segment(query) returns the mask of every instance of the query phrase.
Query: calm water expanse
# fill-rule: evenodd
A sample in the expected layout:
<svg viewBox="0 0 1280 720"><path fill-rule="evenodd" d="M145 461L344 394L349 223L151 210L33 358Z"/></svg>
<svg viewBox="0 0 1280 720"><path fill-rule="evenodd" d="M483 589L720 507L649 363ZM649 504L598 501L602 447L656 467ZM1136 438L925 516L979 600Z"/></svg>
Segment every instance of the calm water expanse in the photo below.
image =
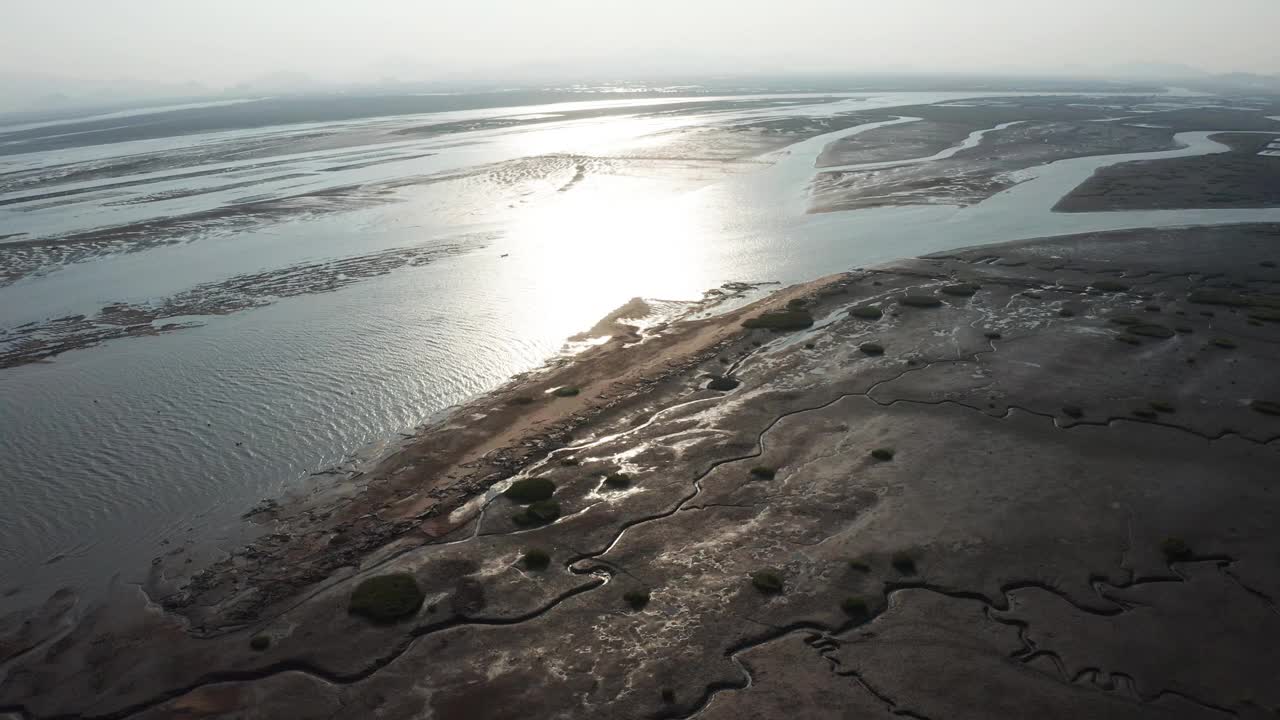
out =
<svg viewBox="0 0 1280 720"><path fill-rule="evenodd" d="M1280 220L1278 210L1051 214L1048 208L1098 167L1140 156L1094 157L1060 162L1027 172L1028 182L971 208L927 206L806 215L806 191L818 152L833 139L869 128L847 127L748 158L755 131L732 131L771 119L803 125L855 111L977 97L977 93L769 94L682 97L543 93L365 99L270 100L108 114L77 121L30 121L0 129L0 242L25 249L0 261L24 268L19 278L0 287L0 330L80 314L91 318L111 303L177 307L162 320L194 326L150 337L127 338L0 371L0 592L8 605L30 604L62 584L98 589L113 577L138 581L156 554L181 543L228 536L247 508L357 454L367 459L445 409L538 365L564 349L565 340L634 296L688 301L727 281L796 282L888 259L954 247L1071 232L1149 226ZM1139 157L1176 157L1224 150L1204 133L1183 133L1181 149ZM72 256L30 241L52 238L78 249Z"/></svg>

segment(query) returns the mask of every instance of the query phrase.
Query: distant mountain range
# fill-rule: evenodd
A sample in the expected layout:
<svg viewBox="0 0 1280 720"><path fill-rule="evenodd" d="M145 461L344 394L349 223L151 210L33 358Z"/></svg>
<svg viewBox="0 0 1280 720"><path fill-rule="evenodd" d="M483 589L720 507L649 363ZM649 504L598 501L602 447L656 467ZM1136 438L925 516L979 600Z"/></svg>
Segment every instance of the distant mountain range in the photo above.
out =
<svg viewBox="0 0 1280 720"><path fill-rule="evenodd" d="M1161 80L1200 78L1210 77L1211 73L1190 65L1174 63L1152 62L1138 62L1112 66L1105 70L1104 74L1117 77L1138 79Z"/></svg>
<svg viewBox="0 0 1280 720"><path fill-rule="evenodd" d="M1213 73L1188 65L1173 63L1146 62L1114 66L1105 71L1106 75L1124 79L1152 81L1185 84L1191 87L1224 91L1234 91L1280 93L1280 74L1264 74L1243 72Z"/></svg>

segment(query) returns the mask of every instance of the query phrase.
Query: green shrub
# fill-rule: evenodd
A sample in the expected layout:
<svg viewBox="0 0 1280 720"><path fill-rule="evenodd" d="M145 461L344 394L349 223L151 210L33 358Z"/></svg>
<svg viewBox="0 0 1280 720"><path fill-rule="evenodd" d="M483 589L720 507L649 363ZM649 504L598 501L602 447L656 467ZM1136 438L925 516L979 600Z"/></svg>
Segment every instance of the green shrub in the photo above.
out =
<svg viewBox="0 0 1280 720"><path fill-rule="evenodd" d="M1129 327L1128 332L1135 335L1160 339L1166 339L1174 337L1175 333L1168 328L1160 325L1152 324L1142 324Z"/></svg>
<svg viewBox="0 0 1280 720"><path fill-rule="evenodd" d="M904 551L900 551L893 554L891 558L891 564L893 568L903 575L914 575L917 571L915 559L908 553Z"/></svg>
<svg viewBox="0 0 1280 720"><path fill-rule="evenodd" d="M406 573L394 573L366 579L357 586L351 596L348 608L350 614L361 616L377 624L389 624L415 614L424 602L424 595L413 576Z"/></svg>
<svg viewBox="0 0 1280 720"><path fill-rule="evenodd" d="M867 355L876 356L881 355L885 352L885 348L881 344L873 342L868 342L860 345L858 350Z"/></svg>
<svg viewBox="0 0 1280 720"><path fill-rule="evenodd" d="M1177 408L1168 402L1159 400L1150 402L1150 405L1152 409L1159 413L1175 413Z"/></svg>
<svg viewBox="0 0 1280 720"><path fill-rule="evenodd" d="M1077 419L1083 416L1084 412L1081 407L1074 405L1064 405L1062 408L1063 413L1069 417Z"/></svg>
<svg viewBox="0 0 1280 720"><path fill-rule="evenodd" d="M941 292L947 295L959 297L969 297L974 295L980 289L978 285L970 283L961 283L942 287Z"/></svg>
<svg viewBox="0 0 1280 720"><path fill-rule="evenodd" d="M526 395L520 395L511 399L510 404L517 405L528 405L533 404L535 400L532 396Z"/></svg>
<svg viewBox="0 0 1280 720"><path fill-rule="evenodd" d="M556 490L556 484L549 479L540 477L520 479L514 482L502 493L505 497L517 503L526 504L551 498Z"/></svg>
<svg viewBox="0 0 1280 720"><path fill-rule="evenodd" d="M1155 410L1148 408L1139 408L1132 411L1132 414L1137 417L1146 420L1154 420L1157 416Z"/></svg>
<svg viewBox="0 0 1280 720"><path fill-rule="evenodd" d="M261 652L269 648L271 644L271 637L264 635L260 635L252 637L249 643L251 649Z"/></svg>
<svg viewBox="0 0 1280 720"><path fill-rule="evenodd" d="M642 589L634 589L624 593L623 598L626 603L634 610L641 610L650 602L650 591Z"/></svg>
<svg viewBox="0 0 1280 720"><path fill-rule="evenodd" d="M890 448L875 448L870 453L871 457L879 461L885 462L893 460L895 456L895 451Z"/></svg>
<svg viewBox="0 0 1280 720"><path fill-rule="evenodd" d="M527 516L533 522L530 524L545 524L553 522L560 517L561 509L558 502L551 500L540 500L529 505L525 512Z"/></svg>
<svg viewBox="0 0 1280 720"><path fill-rule="evenodd" d="M943 304L940 299L934 296L914 294L909 294L899 299L899 304L905 306L919 308L934 308L939 307Z"/></svg>
<svg viewBox="0 0 1280 720"><path fill-rule="evenodd" d="M604 485L611 488L619 489L628 487L631 483L631 477L625 473L614 473L607 476L604 480Z"/></svg>
<svg viewBox="0 0 1280 720"><path fill-rule="evenodd" d="M1002 339L1002 335L1000 332L992 331L988 331L984 332L984 338L991 340L995 340Z"/></svg>
<svg viewBox="0 0 1280 720"><path fill-rule="evenodd" d="M1091 283L1091 287L1102 292L1114 293L1123 292L1129 292L1130 286L1115 280L1109 279L1101 279Z"/></svg>
<svg viewBox="0 0 1280 720"><path fill-rule="evenodd" d="M539 548L531 548L526 551L521 559L522 564L529 570L538 571L544 570L550 565L551 557L547 551Z"/></svg>
<svg viewBox="0 0 1280 720"><path fill-rule="evenodd" d="M1143 319L1132 315L1120 315L1109 319L1110 323L1123 326L1129 326L1140 325L1144 323Z"/></svg>
<svg viewBox="0 0 1280 720"><path fill-rule="evenodd" d="M1067 318L1073 317L1077 314L1075 311L1069 308L1064 307L1057 312L1060 317Z"/></svg>
<svg viewBox="0 0 1280 720"><path fill-rule="evenodd" d="M531 504L524 510L511 516L512 521L517 525L525 527L548 524L559 518L561 510L559 503L553 500L541 500Z"/></svg>
<svg viewBox="0 0 1280 720"><path fill-rule="evenodd" d="M1212 345L1221 349L1236 349L1238 346L1236 342L1228 338L1218 337L1220 338L1215 338L1210 341Z"/></svg>
<svg viewBox="0 0 1280 720"><path fill-rule="evenodd" d="M1203 288L1192 291L1188 297L1189 301L1196 304L1204 304L1231 307L1246 307L1252 304L1251 300L1245 296L1238 293L1227 290L1215 288Z"/></svg>
<svg viewBox="0 0 1280 720"><path fill-rule="evenodd" d="M871 570L871 566L865 561L858 559L852 559L848 561L849 568L854 571L864 573L869 573Z"/></svg>
<svg viewBox="0 0 1280 720"><path fill-rule="evenodd" d="M799 330L811 327L814 323L814 318L807 310L782 310L768 311L754 318L750 318L743 321L742 326L749 329L767 329L777 331Z"/></svg>
<svg viewBox="0 0 1280 720"><path fill-rule="evenodd" d="M776 476L776 469L764 466L758 466L751 468L750 473L753 477L763 480L773 480Z"/></svg>
<svg viewBox="0 0 1280 720"><path fill-rule="evenodd" d="M1266 400L1255 400L1251 402L1250 407L1255 411L1263 414L1275 416L1280 416L1280 403Z"/></svg>
<svg viewBox="0 0 1280 720"><path fill-rule="evenodd" d="M661 695L662 701L666 704L674 704L676 701L676 694L674 690L670 688L662 688Z"/></svg>
<svg viewBox="0 0 1280 720"><path fill-rule="evenodd" d="M740 381L730 377L718 376L713 378L708 384L707 388L714 391L727 392L735 389L740 385Z"/></svg>
<svg viewBox="0 0 1280 720"><path fill-rule="evenodd" d="M850 315L856 318L868 320L878 320L883 317L883 313L882 309L876 306L863 306L854 308L849 311Z"/></svg>
<svg viewBox="0 0 1280 720"><path fill-rule="evenodd" d="M552 394L558 397L564 398L575 397L580 394L580 390L578 387L568 386L562 386L555 389Z"/></svg>
<svg viewBox="0 0 1280 720"><path fill-rule="evenodd" d="M1181 561L1186 561L1192 559L1194 554L1191 548L1183 539L1175 537L1170 537L1161 542L1160 548L1167 562L1171 563Z"/></svg>
<svg viewBox="0 0 1280 720"><path fill-rule="evenodd" d="M866 618L870 613L869 607L866 601L860 597L846 597L841 604L841 608L845 614L852 618Z"/></svg>
<svg viewBox="0 0 1280 720"><path fill-rule="evenodd" d="M751 583L756 589L765 594L777 594L782 592L784 588L784 583L780 575L775 570L761 570L751 574Z"/></svg>

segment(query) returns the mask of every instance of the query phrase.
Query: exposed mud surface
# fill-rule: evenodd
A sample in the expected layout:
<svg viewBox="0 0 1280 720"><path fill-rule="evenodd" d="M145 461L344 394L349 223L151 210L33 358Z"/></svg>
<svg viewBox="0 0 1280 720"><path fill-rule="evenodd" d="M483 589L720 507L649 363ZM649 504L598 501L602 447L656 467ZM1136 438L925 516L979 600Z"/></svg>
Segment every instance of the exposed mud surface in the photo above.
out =
<svg viewBox="0 0 1280 720"><path fill-rule="evenodd" d="M200 322L187 319L177 322L165 322L177 318L225 315L268 304L282 298L332 291L408 266L419 266L438 258L459 253L475 245L460 244L390 250L368 255L280 268L201 284L190 290L150 304L116 303L104 306L94 316L72 315L0 330L0 369L48 359L67 351L86 348L113 339L154 335L196 326Z"/></svg>
<svg viewBox="0 0 1280 720"><path fill-rule="evenodd" d="M667 131L642 140L633 148L623 148L612 155L631 160L657 160L691 162L740 163L764 162L759 156L817 135L847 129L883 118L868 112L838 113L825 117L797 117L704 125Z"/></svg>
<svg viewBox="0 0 1280 720"><path fill-rule="evenodd" d="M910 125L886 127L833 142L818 156L817 167L822 168L847 164L899 161L928 156L960 143L972 132L994 127L1000 123L1019 122L1049 123L1054 122L1076 123L1110 117L1116 110L1138 106L1146 100L1142 98L1114 98L1106 105L1093 104L1079 97L1034 97L977 99L962 102L907 106L872 114L872 120L881 120L896 116L920 118Z"/></svg>
<svg viewBox="0 0 1280 720"><path fill-rule="evenodd" d="M901 117L915 120L887 126L831 143L819 157L811 211L822 212L923 204L974 205L1025 180L1020 171L1064 159L1119 153L1173 150L1176 133L1197 130L1259 132L1280 127L1266 115L1280 110L1271 102L1245 103L1249 107L1221 108L1201 99L1188 98L1154 102L1151 98L1129 97L1095 98L1048 97L1044 98L1000 98L897 108L867 115L869 121ZM1235 154L1125 164L1107 169L1054 209L1069 211L1270 206L1274 201L1276 158L1257 155L1267 141L1266 136L1223 135L1236 146Z"/></svg>
<svg viewBox="0 0 1280 720"><path fill-rule="evenodd" d="M395 200L388 193L395 184L382 184L339 189L250 202L161 219L127 224L53 238L22 240L0 245L0 287L29 276L46 274L66 265L99 259L109 255L139 252L165 246L186 243L209 237L240 232L287 219L300 219L355 210Z"/></svg>
<svg viewBox="0 0 1280 720"><path fill-rule="evenodd" d="M894 115L918 120L887 126L831 144L818 159L819 173L813 182L811 212L823 212L906 205L943 204L964 206L976 204L1022 181L1018 171L1064 159L1116 153L1156 151L1175 148L1172 129L1139 122L1112 121L1115 114L1142 106L1139 99L1115 98L1116 105L1086 105L1073 98L995 100L901 108L871 118L882 120Z"/></svg>
<svg viewBox="0 0 1280 720"><path fill-rule="evenodd" d="M1280 123L1275 123L1275 134L1222 134L1214 138L1232 147L1231 153L1197 157L1125 163L1101 169L1057 204L1053 210L1061 212L1081 212L1189 208L1238 208L1271 207L1280 205L1280 157L1260 154L1280 136Z"/></svg>
<svg viewBox="0 0 1280 720"><path fill-rule="evenodd" d="M36 622L4 635L0 710L32 718L688 718L1274 717L1280 575L1273 520L1280 509L1280 417L1266 411L1280 400L1280 326L1270 311L1280 304L1279 227L1247 226L1207 230L1133 231L997 246L901 262L793 288L722 318L678 324L642 342L614 342L481 399L339 493L257 509L272 535L193 579L160 562L148 592L122 587L114 604L80 609L58 596ZM357 582L392 572L412 574L426 598L418 612L394 625L374 625L346 612ZM539 526L500 490L526 476L552 480L559 518ZM784 305L814 317L813 328L791 333L741 329L740 320ZM708 377L728 375L741 383L729 392L706 389ZM545 551L551 562L542 570L522 559L531 548Z"/></svg>

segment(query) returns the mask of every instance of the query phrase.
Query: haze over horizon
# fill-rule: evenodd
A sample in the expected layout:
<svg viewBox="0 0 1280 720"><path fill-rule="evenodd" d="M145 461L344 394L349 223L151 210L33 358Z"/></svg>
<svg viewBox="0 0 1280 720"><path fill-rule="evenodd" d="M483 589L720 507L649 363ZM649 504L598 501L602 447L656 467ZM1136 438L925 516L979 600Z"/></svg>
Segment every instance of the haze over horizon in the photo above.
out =
<svg viewBox="0 0 1280 720"><path fill-rule="evenodd" d="M655 1L644 5L582 0L544 0L520 3L487 0L441 5L401 0L257 0L233 0L197 6L152 0L66 0L56 3L21 2L8 9L0 33L0 111L30 108L53 96L201 95L236 89L295 87L299 90L369 83L508 83L719 74L950 72L1101 75L1128 72L1280 73L1280 56L1272 51L1272 30L1280 25L1280 4L1270 0L1241 0L1212 6L1197 0L1078 0L1072 3L987 0L978 7L944 0L904 0L894 3L861 0L794 0L784 5L760 0Z"/></svg>

